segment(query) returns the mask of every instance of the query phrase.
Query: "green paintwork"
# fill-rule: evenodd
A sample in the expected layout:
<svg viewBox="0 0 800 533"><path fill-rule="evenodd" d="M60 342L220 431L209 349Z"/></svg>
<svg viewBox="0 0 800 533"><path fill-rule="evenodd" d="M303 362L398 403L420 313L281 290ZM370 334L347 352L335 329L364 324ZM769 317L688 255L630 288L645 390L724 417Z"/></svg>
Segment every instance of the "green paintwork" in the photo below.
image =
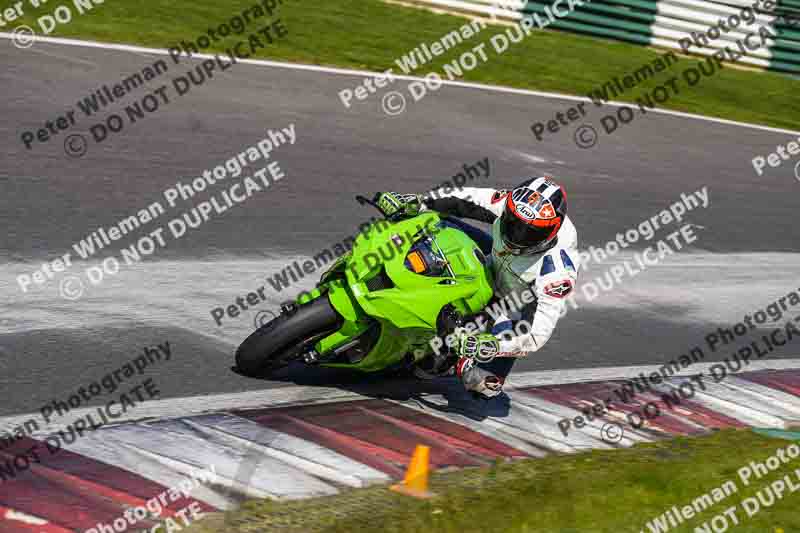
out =
<svg viewBox="0 0 800 533"><path fill-rule="evenodd" d="M325 293L344 321L340 329L317 342L315 348L322 356L345 344L377 321L381 326L380 338L369 354L356 364L330 363L322 366L351 368L369 372L385 369L403 361L407 353L413 353L417 360L429 352L428 342L436 335L437 319L442 308L450 303L463 315L475 314L484 308L493 294L490 270L476 257L477 244L461 231L441 224L437 213L427 212L407 220L393 223L381 221L370 226L357 237L350 252L340 257L322 277L316 289L299 297L297 303L304 303ZM415 274L403 264L414 242L425 234L430 235L445 257L453 275L446 273L441 278ZM383 267L395 287L370 292L366 282L380 273Z"/></svg>

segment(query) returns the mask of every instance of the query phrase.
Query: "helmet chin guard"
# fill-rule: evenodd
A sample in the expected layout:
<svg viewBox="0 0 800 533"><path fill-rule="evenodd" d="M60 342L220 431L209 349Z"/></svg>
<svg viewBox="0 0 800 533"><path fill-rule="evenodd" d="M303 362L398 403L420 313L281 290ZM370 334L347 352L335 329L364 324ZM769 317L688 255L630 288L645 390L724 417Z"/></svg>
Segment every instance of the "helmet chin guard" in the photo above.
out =
<svg viewBox="0 0 800 533"><path fill-rule="evenodd" d="M504 248L508 251L508 254L517 256L526 255L531 255L544 252L550 249L556 245L558 240L557 235L556 238L533 247L521 248L503 241Z"/></svg>

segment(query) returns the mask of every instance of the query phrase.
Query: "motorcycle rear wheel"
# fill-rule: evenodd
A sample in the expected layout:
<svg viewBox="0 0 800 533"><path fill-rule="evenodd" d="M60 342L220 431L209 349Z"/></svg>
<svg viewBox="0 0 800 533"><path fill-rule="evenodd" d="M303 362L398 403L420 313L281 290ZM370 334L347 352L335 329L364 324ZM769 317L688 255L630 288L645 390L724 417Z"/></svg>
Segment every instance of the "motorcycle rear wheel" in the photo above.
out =
<svg viewBox="0 0 800 533"><path fill-rule="evenodd" d="M300 305L294 310L282 314L253 332L238 348L236 354L236 367L242 374L253 377L264 377L296 360L319 339L341 328L342 319L331 304L326 293L310 302Z"/></svg>

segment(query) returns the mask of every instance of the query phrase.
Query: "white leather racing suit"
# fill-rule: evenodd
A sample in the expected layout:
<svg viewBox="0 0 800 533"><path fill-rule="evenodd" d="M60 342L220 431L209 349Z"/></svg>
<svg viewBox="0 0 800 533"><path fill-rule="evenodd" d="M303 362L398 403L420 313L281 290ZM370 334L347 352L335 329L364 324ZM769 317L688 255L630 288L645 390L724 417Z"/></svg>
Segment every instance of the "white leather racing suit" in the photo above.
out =
<svg viewBox="0 0 800 533"><path fill-rule="evenodd" d="M558 232L555 244L545 251L529 255L512 255L504 245L500 233L500 218L505 208L507 191L488 188L461 188L448 193L438 194L436 199L426 198L424 202L425 207L447 215L477 220L492 224L492 247L491 262L495 285L495 299L486 309L493 320L493 327L489 330L500 338L500 354L513 357L525 356L542 348L550 338L566 306L566 298L576 286L578 268L577 231L567 216Z"/></svg>

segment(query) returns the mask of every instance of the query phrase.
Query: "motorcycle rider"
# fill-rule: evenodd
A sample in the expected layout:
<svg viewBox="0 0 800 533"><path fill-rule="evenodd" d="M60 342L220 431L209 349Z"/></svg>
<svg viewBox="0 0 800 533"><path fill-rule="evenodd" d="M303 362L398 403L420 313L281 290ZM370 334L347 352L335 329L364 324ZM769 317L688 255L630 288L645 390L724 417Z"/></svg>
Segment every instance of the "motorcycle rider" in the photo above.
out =
<svg viewBox="0 0 800 533"><path fill-rule="evenodd" d="M427 209L447 215L446 221L468 234L491 259L495 296L493 300L513 304L494 308L490 333L472 333L458 329L453 344L459 358L455 370L465 387L488 398L498 395L517 357L525 356L542 348L552 335L558 320L565 310L566 298L575 286L577 278L577 231L567 215L566 191L548 175L527 179L514 189L463 188L440 194L435 199L418 194L378 193L375 197L377 205L387 219L394 220L414 216ZM451 217L468 218L492 224L491 237L481 230L462 221ZM521 302L513 293L530 302L520 308L512 302Z"/></svg>

